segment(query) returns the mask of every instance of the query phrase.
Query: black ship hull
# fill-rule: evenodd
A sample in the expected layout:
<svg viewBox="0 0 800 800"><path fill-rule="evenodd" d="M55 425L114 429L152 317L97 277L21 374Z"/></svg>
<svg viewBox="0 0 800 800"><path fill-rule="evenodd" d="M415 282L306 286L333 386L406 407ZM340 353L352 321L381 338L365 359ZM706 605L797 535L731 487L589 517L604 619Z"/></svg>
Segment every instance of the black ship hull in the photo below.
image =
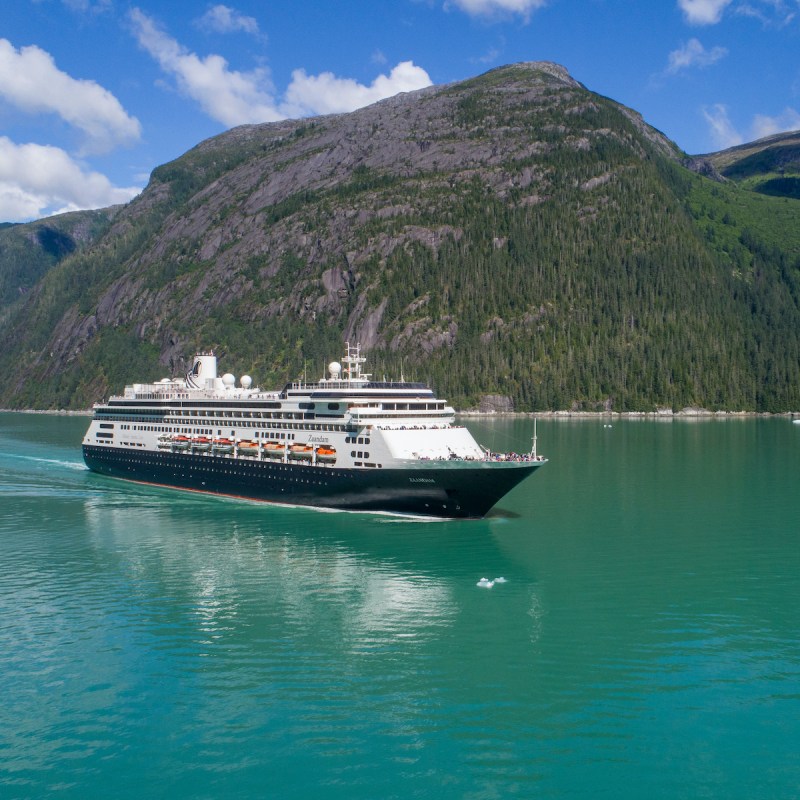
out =
<svg viewBox="0 0 800 800"><path fill-rule="evenodd" d="M504 496L545 462L539 461L498 462L480 461L443 461L419 462L404 468L352 469L208 455L154 451L145 452L107 446L83 445L85 464L94 472L138 482L261 501L334 509L385 512L446 518L481 518Z"/></svg>

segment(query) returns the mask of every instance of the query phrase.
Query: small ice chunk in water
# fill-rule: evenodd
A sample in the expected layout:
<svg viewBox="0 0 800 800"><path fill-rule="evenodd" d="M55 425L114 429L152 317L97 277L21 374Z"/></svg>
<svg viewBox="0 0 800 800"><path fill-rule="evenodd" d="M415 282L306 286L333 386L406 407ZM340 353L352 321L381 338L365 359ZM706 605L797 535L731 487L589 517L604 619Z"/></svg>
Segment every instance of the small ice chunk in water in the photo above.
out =
<svg viewBox="0 0 800 800"><path fill-rule="evenodd" d="M498 577L493 581L496 583L504 583L508 581L503 577Z"/></svg>
<svg viewBox="0 0 800 800"><path fill-rule="evenodd" d="M483 577L475 584L479 587L484 588L490 588L494 585L494 581L489 581L487 578Z"/></svg>

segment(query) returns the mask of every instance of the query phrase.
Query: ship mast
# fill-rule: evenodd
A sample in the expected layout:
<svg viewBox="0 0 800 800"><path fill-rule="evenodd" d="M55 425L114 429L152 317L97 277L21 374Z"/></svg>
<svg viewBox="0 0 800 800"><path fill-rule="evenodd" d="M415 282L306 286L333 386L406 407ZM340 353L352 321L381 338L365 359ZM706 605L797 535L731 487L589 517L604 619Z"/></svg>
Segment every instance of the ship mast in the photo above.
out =
<svg viewBox="0 0 800 800"><path fill-rule="evenodd" d="M346 342L346 353L343 359L344 365L344 371L347 375L348 382L361 381L368 381L371 375L366 373L361 373L361 365L366 362L366 358L360 355L360 343L355 346L351 346L349 342Z"/></svg>

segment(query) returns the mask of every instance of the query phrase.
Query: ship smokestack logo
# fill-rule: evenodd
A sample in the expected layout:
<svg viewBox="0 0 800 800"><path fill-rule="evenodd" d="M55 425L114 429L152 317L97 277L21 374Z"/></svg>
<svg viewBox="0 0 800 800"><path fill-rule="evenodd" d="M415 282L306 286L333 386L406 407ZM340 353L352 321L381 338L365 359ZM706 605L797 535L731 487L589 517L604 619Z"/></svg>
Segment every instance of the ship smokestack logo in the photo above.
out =
<svg viewBox="0 0 800 800"><path fill-rule="evenodd" d="M187 383L194 389L200 388L195 378L199 377L202 370L202 363L201 359L196 359L191 369L187 374Z"/></svg>

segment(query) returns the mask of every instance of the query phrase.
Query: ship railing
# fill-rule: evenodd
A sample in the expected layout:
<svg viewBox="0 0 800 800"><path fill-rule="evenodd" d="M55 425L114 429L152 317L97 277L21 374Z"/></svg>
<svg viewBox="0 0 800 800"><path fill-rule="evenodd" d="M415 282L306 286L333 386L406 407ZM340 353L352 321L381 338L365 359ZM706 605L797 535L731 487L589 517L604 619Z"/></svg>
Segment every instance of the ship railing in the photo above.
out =
<svg viewBox="0 0 800 800"><path fill-rule="evenodd" d="M464 428L465 426L450 424L446 422L441 423L427 424L415 424L383 423L376 425L376 429L389 431L408 430L454 430Z"/></svg>
<svg viewBox="0 0 800 800"><path fill-rule="evenodd" d="M467 455L460 455L452 452L448 455L440 454L434 455L414 454L418 461L434 461L438 462L453 461L463 462L524 463L542 463L548 461L544 456L527 453L520 454L513 452L507 453L485 453L479 456Z"/></svg>
<svg viewBox="0 0 800 800"><path fill-rule="evenodd" d="M354 417L371 416L381 414L383 407L379 406L355 406L350 408L349 411L350 415Z"/></svg>
<svg viewBox="0 0 800 800"><path fill-rule="evenodd" d="M485 456L485 460L495 462L543 462L547 460L544 456L531 453L517 453L515 452L501 453L488 452Z"/></svg>

